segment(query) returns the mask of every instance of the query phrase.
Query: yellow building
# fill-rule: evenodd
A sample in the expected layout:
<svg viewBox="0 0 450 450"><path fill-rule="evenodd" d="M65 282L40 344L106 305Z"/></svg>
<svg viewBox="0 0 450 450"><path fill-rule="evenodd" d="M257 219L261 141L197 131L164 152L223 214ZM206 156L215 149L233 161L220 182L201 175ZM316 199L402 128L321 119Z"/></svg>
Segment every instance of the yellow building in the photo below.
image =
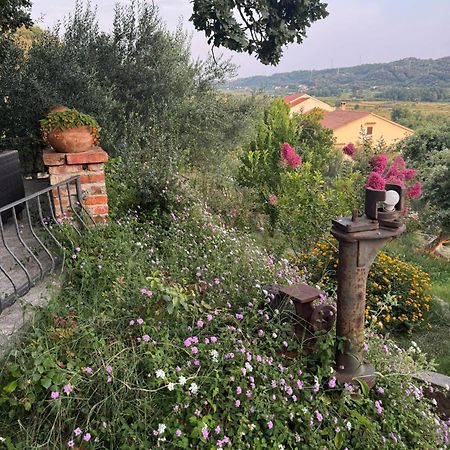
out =
<svg viewBox="0 0 450 450"><path fill-rule="evenodd" d="M382 138L387 145L393 144L413 134L413 130L370 112L364 111L346 109L346 102L341 102L340 108L335 108L316 98L306 94L296 93L284 97L284 101L291 107L291 114L307 113L315 108L321 109L324 113L324 117L321 121L322 126L331 129L336 139L336 146L342 148L349 143L357 145L360 141L362 135L372 138L374 142Z"/></svg>
<svg viewBox="0 0 450 450"><path fill-rule="evenodd" d="M315 108L318 108L324 111L334 111L335 108L320 100L307 94L296 93L284 97L284 101L290 106L291 110L291 115L295 113L306 113L310 111Z"/></svg>
<svg viewBox="0 0 450 450"><path fill-rule="evenodd" d="M339 109L332 111L325 112L323 119L321 121L321 125L332 130L335 138L337 147L342 148L349 143L358 144L362 135L371 138L375 142L382 138L387 145L393 144L413 134L413 130L370 112L355 110L345 110L345 104Z"/></svg>

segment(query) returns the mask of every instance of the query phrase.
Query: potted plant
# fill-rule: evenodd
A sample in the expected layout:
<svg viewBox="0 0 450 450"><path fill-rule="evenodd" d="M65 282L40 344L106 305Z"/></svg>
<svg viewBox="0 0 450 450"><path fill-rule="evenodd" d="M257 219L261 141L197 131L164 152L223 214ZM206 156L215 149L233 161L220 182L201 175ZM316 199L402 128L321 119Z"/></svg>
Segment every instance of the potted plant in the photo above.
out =
<svg viewBox="0 0 450 450"><path fill-rule="evenodd" d="M96 120L91 116L80 112L74 109L59 106L51 109L46 118L40 121L42 133L44 138L57 152L68 153L76 153L86 151L99 142L99 138L100 128Z"/></svg>

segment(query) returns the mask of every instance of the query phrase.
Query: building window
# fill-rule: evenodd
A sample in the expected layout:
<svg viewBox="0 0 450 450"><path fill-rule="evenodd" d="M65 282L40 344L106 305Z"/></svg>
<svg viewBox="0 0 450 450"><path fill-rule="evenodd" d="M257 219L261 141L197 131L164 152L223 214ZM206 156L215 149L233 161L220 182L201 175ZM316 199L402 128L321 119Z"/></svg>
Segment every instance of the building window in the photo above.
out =
<svg viewBox="0 0 450 450"><path fill-rule="evenodd" d="M366 129L366 135L368 136L372 136L373 132L373 126L368 126Z"/></svg>

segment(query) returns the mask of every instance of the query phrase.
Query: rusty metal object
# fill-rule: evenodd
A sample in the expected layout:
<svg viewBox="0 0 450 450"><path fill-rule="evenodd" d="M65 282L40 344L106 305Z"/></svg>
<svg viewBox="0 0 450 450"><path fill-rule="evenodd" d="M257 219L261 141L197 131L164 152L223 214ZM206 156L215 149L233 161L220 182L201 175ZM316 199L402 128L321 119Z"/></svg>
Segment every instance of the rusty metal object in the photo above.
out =
<svg viewBox="0 0 450 450"><path fill-rule="evenodd" d="M312 303L325 293L321 290L303 283L300 283L285 287L274 286L270 289L275 298L271 303L271 307L275 309L282 309L287 301L292 300L295 308L297 320L294 326L294 333L297 340L303 341L306 336L312 337L314 331L328 331L333 327L336 315L335 307L328 305L318 305L316 306Z"/></svg>
<svg viewBox="0 0 450 450"><path fill-rule="evenodd" d="M366 296L366 286L369 270L377 254L385 244L405 231L406 227L400 220L397 207L395 213L390 216L381 218L377 203L385 200L385 192L366 188L366 196L365 215L355 220L355 213L352 218L340 218L333 221L332 234L339 242L337 309L336 335L339 342L336 353L336 378L345 383L349 383L356 379L364 379L369 386L373 386L375 379L375 368L363 358L364 331ZM402 188L398 186L402 199ZM389 225L395 222L395 226Z"/></svg>

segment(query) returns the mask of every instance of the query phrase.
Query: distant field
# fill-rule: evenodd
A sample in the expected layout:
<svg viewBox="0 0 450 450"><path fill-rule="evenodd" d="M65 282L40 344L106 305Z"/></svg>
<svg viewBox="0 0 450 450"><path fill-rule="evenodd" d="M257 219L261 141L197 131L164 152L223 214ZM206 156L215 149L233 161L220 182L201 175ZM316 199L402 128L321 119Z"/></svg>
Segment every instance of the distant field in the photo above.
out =
<svg viewBox="0 0 450 450"><path fill-rule="evenodd" d="M422 113L424 115L428 115L435 114L450 117L450 102L414 102L387 100L348 100L347 105L348 109L357 109L370 111L390 119L392 109L395 107L402 107ZM320 99L325 101L331 105L334 106L337 99L332 97L324 97Z"/></svg>

